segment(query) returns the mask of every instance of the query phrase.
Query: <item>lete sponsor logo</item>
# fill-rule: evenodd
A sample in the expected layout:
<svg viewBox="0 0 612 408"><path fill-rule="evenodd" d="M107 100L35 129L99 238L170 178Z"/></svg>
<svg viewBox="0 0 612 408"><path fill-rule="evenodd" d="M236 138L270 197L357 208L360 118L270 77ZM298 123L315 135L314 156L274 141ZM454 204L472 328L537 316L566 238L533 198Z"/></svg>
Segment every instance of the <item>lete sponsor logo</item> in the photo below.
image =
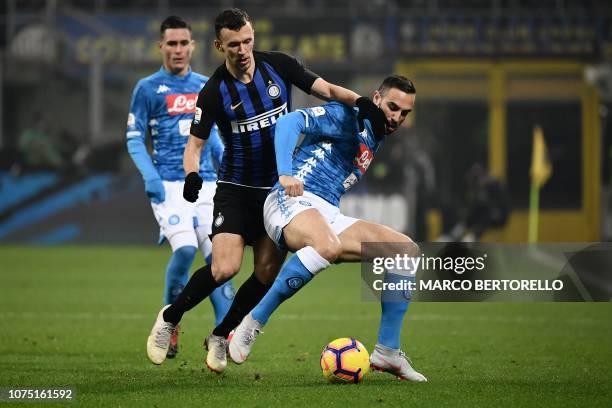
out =
<svg viewBox="0 0 612 408"><path fill-rule="evenodd" d="M175 115L192 113L196 113L196 105L198 94L194 93L189 94L175 94L167 95L166 98L167 106L169 115Z"/></svg>
<svg viewBox="0 0 612 408"><path fill-rule="evenodd" d="M359 147L359 151L354 160L354 165L358 167L362 174L366 172L373 158L373 153L365 144L361 143Z"/></svg>

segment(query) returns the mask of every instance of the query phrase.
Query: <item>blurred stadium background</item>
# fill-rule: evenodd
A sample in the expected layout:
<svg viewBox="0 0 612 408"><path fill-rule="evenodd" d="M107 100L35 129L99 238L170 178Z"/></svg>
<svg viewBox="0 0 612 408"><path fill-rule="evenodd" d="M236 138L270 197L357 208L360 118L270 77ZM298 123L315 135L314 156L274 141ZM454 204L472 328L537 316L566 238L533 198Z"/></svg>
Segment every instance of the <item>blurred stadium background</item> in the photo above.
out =
<svg viewBox="0 0 612 408"><path fill-rule="evenodd" d="M345 212L392 226L422 241L435 239L471 214L477 196L492 192L471 181L480 165L496 194L477 205L500 207L508 216L486 226L482 241L526 242L527 236L533 126L542 126L553 174L541 190L540 241L595 241L612 239L612 128L609 117L612 106L612 3L604 0L465 0L369 0L328 2L320 0L252 1L138 0L2 0L0 26L0 243L154 243L157 231L139 176L125 149L125 126L132 89L138 79L157 70L161 63L157 47L159 22L168 14L180 14L192 24L197 45L192 67L209 76L221 60L212 46L214 35L212 20L223 7L244 7L254 20L257 49L291 52L324 78L369 95L385 75L394 72L413 78L417 89L416 109L398 135L391 137L364 180L343 202ZM317 100L295 91L294 107L317 104Z"/></svg>

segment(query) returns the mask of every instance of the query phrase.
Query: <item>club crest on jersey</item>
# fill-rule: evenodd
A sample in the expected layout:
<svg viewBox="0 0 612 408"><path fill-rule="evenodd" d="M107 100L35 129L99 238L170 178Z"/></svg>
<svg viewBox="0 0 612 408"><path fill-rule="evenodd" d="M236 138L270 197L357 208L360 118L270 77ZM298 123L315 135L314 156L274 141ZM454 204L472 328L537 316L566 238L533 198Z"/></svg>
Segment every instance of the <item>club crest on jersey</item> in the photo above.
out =
<svg viewBox="0 0 612 408"><path fill-rule="evenodd" d="M232 130L235 133L243 133L260 130L274 125L279 117L287 113L287 105L285 102L283 105L248 119L231 122Z"/></svg>
<svg viewBox="0 0 612 408"><path fill-rule="evenodd" d="M275 83L271 83L267 88L267 92L268 96L272 99L276 99L280 96L281 92L281 88L276 84Z"/></svg>

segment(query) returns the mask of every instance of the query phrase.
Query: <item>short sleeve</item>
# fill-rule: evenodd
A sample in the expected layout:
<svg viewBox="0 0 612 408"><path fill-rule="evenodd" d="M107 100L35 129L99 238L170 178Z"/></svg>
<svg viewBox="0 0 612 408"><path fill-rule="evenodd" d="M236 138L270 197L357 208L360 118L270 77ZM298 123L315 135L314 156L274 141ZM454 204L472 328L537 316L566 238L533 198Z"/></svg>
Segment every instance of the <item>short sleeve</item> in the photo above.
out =
<svg viewBox="0 0 612 408"><path fill-rule="evenodd" d="M207 82L199 93L196 105L196 110L194 118L191 125L190 132L193 135L201 139L207 140L214 125L216 120L217 114L220 109L220 102L218 86L218 82L213 75Z"/></svg>
<svg viewBox="0 0 612 408"><path fill-rule="evenodd" d="M305 68L301 62L292 56L278 52L271 52L266 53L272 64L286 80L308 94L310 94L312 86L315 81L319 76L313 72Z"/></svg>

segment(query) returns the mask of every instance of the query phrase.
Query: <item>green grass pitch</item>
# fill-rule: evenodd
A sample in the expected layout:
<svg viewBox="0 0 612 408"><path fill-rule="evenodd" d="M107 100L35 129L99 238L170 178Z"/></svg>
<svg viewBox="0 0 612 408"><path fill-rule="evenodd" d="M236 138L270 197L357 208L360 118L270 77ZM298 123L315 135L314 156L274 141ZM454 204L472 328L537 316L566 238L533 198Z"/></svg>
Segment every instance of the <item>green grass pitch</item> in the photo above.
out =
<svg viewBox="0 0 612 408"><path fill-rule="evenodd" d="M335 385L326 383L319 369L319 352L327 342L337 337L354 336L371 350L376 338L380 307L375 303L361 301L359 265L336 266L323 273L276 312L257 342L250 359L243 366L231 365L221 377L205 369L202 339L212 330L212 310L208 301L187 314L182 323L181 351L177 358L157 367L147 361L145 348L146 338L161 304L164 273L169 248L137 247L9 247L0 247L0 388L73 387L77 396L70 406L121 407L247 406L252 407L287 406L347 407L370 406L468 407L473 406L573 406L612 407L612 305L608 303L412 303L405 323L402 344L415 366L430 379L425 385L398 381L389 375L372 371L360 385ZM250 272L251 256L247 254L247 261L236 283L242 282ZM66 406L67 402L47 403L43 406Z"/></svg>

